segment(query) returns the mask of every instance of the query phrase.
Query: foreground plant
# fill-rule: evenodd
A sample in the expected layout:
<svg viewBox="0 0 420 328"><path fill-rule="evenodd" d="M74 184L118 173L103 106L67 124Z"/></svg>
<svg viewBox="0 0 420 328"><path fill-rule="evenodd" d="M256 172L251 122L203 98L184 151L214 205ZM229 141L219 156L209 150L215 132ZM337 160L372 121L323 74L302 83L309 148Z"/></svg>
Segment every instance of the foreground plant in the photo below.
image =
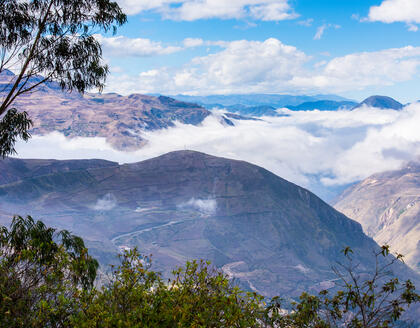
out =
<svg viewBox="0 0 420 328"><path fill-rule="evenodd" d="M91 88L102 90L109 69L102 59L102 49L94 34L111 30L115 32L117 27L126 22L126 16L117 3L109 0L1 0L0 5L0 74L10 75L10 83L1 88L0 107L0 156L4 157L11 154L15 153L14 145L18 137L26 140L30 137L28 130L32 123L25 112L19 113L11 106L19 96L32 91L41 85L50 81L56 81L62 90L70 91L75 90L82 93ZM11 76L10 71L17 73Z"/></svg>
<svg viewBox="0 0 420 328"><path fill-rule="evenodd" d="M151 270L151 258L140 255L136 249L126 251L120 255L120 265L112 268L107 281L98 288L93 287L99 263L90 257L81 239L65 231L58 232L31 218L14 217L10 229L3 227L0 231L0 327L7 327L297 327L327 328L331 327L372 328L392 327L398 325L402 315L410 306L420 302L420 297L411 281L400 282L390 270L401 268L395 263L402 259L401 255L391 256L388 246L384 246L375 254L376 264L373 271L361 271L349 248L343 251L346 262L334 268L337 278L335 287L318 295L303 293L297 303L283 304L277 296L266 304L263 297L255 293L245 292L233 284L224 273L204 261L193 261L173 271L173 279L164 280L159 273Z"/></svg>
<svg viewBox="0 0 420 328"><path fill-rule="evenodd" d="M348 247L343 250L346 261L333 268L337 278L336 286L340 289L334 293L324 289L317 296L304 293L300 296L299 302L293 304L293 310L285 316L278 311L280 305L278 301L270 303L273 310L272 322L273 326L316 327L383 328L401 325L400 319L405 311L411 306L420 302L420 295L416 293L416 288L410 280L400 281L391 270L401 268L395 265L404 258L401 254L391 255L389 246L382 246L380 250L375 253L375 266L373 272L360 273L359 264L353 257L353 251Z"/></svg>
<svg viewBox="0 0 420 328"><path fill-rule="evenodd" d="M173 271L174 279L167 282L163 281L159 274L149 269L149 258L140 256L137 250L130 250L121 255L121 263L113 272L110 282L99 290L84 295L84 302L80 312L74 317L73 325L80 327L252 327L258 325L258 320L263 310L261 306L262 297L254 293L247 293L232 285L226 277L219 271L210 266L209 262L199 261L187 262L186 266Z"/></svg>
<svg viewBox="0 0 420 328"><path fill-rule="evenodd" d="M73 235L66 231L57 232L55 229L47 227L40 221L35 222L31 217L23 218L18 216L13 219L10 231L4 226L0 231L0 326L5 327L68 327L70 317L76 310L79 305L77 300L81 290L89 291L92 287L95 279L98 262L90 257L82 239Z"/></svg>

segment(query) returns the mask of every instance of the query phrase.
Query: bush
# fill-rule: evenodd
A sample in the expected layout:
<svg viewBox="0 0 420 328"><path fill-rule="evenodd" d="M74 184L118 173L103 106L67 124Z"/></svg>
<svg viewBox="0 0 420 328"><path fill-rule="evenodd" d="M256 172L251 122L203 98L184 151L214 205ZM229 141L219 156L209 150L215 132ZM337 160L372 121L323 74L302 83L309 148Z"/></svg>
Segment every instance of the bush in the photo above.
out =
<svg viewBox="0 0 420 328"><path fill-rule="evenodd" d="M263 297L257 294L243 291L236 286L220 271L204 261L193 261L173 271L173 279L165 281L159 274L151 269L151 259L140 255L136 249L126 251L120 255L121 265L112 268L108 282L97 288L93 286L98 266L98 262L90 257L82 239L64 231L58 232L31 218L14 217L10 230L4 227L0 231L0 321L1 327L320 327L388 327L395 326L403 313L409 306L419 302L420 298L410 280L401 283L388 269L403 257L389 255L389 246L384 246L376 254L376 266L371 275L361 275L357 272L358 264L353 258L351 249L347 248L343 251L347 262L334 268L340 288L337 292L323 291L318 295L302 294L299 301L285 306L290 310L285 310L280 298L275 297L266 304Z"/></svg>
<svg viewBox="0 0 420 328"><path fill-rule="evenodd" d="M77 301L80 290L88 291L92 288L98 266L98 262L89 256L82 239L72 235L65 230L57 233L55 229L49 228L39 221L35 222L31 217L14 217L10 230L4 227L0 230L0 315L2 327L27 327L68 326L70 317L78 306Z"/></svg>

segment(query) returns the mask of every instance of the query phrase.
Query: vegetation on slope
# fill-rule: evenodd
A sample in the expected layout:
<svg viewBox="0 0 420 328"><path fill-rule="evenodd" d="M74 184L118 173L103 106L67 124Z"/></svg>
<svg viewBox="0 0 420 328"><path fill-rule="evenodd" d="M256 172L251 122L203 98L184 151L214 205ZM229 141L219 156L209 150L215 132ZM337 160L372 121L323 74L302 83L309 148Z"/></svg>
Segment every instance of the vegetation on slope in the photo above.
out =
<svg viewBox="0 0 420 328"><path fill-rule="evenodd" d="M65 231L58 232L31 218L15 217L10 228L2 227L0 234L0 327L252 327L389 327L396 323L409 306L420 301L420 297L411 281L401 282L389 275L388 270L393 263L401 259L400 255L394 257L389 254L389 248L385 245L378 254L378 264L372 276L362 277L357 274L357 263L352 257L352 250L348 248L342 251L348 263L334 268L342 289L331 295L326 289L318 295L302 294L298 302L283 306L278 297L268 301L256 293L245 292L236 286L221 272L204 261L187 262L185 266L174 270L172 280L164 281L158 272L151 271L151 258L142 256L135 250L128 250L121 255L121 264L113 269L107 282L98 287L93 286L98 264L88 253L81 239ZM383 264L382 257L389 261Z"/></svg>

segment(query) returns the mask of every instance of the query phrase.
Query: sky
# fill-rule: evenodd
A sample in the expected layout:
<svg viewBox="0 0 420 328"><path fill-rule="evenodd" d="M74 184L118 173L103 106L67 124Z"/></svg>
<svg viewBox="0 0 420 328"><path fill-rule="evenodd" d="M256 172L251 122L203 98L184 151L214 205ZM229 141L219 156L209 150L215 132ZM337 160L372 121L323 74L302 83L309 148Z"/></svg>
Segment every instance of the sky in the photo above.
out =
<svg viewBox="0 0 420 328"><path fill-rule="evenodd" d="M389 95L404 103L417 101L420 82L420 0L229 0L116 0L128 15L128 22L115 34L97 35L104 49L104 57L111 70L106 91L123 94L140 93L156 93L168 95L183 94L197 95L253 93L304 94L336 94L359 101L373 94Z"/></svg>

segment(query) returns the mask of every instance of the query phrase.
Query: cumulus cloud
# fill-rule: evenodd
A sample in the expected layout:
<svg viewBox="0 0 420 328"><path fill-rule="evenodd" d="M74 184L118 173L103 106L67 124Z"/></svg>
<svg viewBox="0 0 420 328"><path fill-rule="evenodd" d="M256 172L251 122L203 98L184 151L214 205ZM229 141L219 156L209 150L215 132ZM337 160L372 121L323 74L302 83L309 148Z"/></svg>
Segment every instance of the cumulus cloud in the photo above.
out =
<svg viewBox="0 0 420 328"><path fill-rule="evenodd" d="M414 104L406 107L401 111L361 108L354 111L312 111L294 112L281 108L279 112L288 113L289 117L266 117L261 121L235 121L235 128L222 125L216 115L210 116L199 126L185 125L177 123L173 128L144 133L144 137L149 141L148 145L135 152L122 152L114 150L103 138L84 138L68 139L57 133L42 137L34 136L29 143L18 143L17 150L20 156L26 158L51 158L51 149L54 149L54 157L58 159L89 158L102 158L123 163L134 162L154 157L170 151L188 149L205 152L213 155L248 161L263 167L286 179L320 193L334 186L355 182L379 171L397 169L406 161L420 158L420 135L417 130L420 125L420 104Z"/></svg>
<svg viewBox="0 0 420 328"><path fill-rule="evenodd" d="M360 90L372 86L388 86L397 83L410 80L417 76L420 63L420 47L409 46L372 52L355 53L321 62L312 62L312 58L295 47L283 43L274 37L263 41L253 41L243 40L228 42L211 42L212 45L221 47L221 49L205 56L196 57L181 67L164 67L142 72L137 75L129 75L109 76L107 91L129 94L136 92L172 94L218 94L241 93L321 93L342 92ZM193 39L185 42L190 45L199 45L202 41ZM203 41L203 45L210 45L209 41Z"/></svg>
<svg viewBox="0 0 420 328"><path fill-rule="evenodd" d="M99 211L109 211L116 207L117 205L117 201L114 195L110 193L109 193L98 199L96 203L93 207L94 210Z"/></svg>
<svg viewBox="0 0 420 328"><path fill-rule="evenodd" d="M186 202L179 205L180 208L191 208L200 212L204 214L211 215L215 213L217 208L217 203L215 199L201 199L191 198L190 200Z"/></svg>
<svg viewBox="0 0 420 328"><path fill-rule="evenodd" d="M142 57L146 57L160 55L166 55L174 53L183 50L183 47L173 46L163 46L161 42L153 41L149 39L137 38L128 38L123 36L107 37L98 34L94 36L101 44L103 48L104 52L107 56L114 56L123 57L127 56Z"/></svg>
<svg viewBox="0 0 420 328"><path fill-rule="evenodd" d="M290 83L301 89L312 90L310 89L327 90L338 92L353 90L361 90L369 86L379 86L392 85L396 83L410 80L414 78L418 72L418 68L420 64L420 47L407 46L407 47L382 50L383 51L357 53L335 58L325 63L312 72L306 72L306 76L303 75L294 77Z"/></svg>
<svg viewBox="0 0 420 328"><path fill-rule="evenodd" d="M136 14L147 11L157 12L165 19L189 21L214 18L225 19L237 19L250 18L265 21L277 21L296 18L298 16L290 5L288 0L236 0L232 1L218 0L156 0L152 1L146 0L118 0L119 3L128 14Z"/></svg>
<svg viewBox="0 0 420 328"><path fill-rule="evenodd" d="M380 5L371 7L369 12L368 19L370 21L378 21L386 23L403 22L407 23L408 26L411 31L417 31L418 27L412 24L420 23L420 2L417 0L384 0Z"/></svg>
<svg viewBox="0 0 420 328"><path fill-rule="evenodd" d="M216 43L224 48L220 51L204 56L195 58L182 68L170 68L166 67L155 70L143 72L136 76L128 76L110 77L108 89L122 93L131 93L135 89L150 93L159 92L168 94L181 92L193 94L205 92L210 93L258 92L270 90L274 92L282 88L285 89L295 75L302 75L302 66L310 58L294 47L286 45L273 37L262 42L242 40L225 43ZM252 69L249 68L252 62Z"/></svg>

